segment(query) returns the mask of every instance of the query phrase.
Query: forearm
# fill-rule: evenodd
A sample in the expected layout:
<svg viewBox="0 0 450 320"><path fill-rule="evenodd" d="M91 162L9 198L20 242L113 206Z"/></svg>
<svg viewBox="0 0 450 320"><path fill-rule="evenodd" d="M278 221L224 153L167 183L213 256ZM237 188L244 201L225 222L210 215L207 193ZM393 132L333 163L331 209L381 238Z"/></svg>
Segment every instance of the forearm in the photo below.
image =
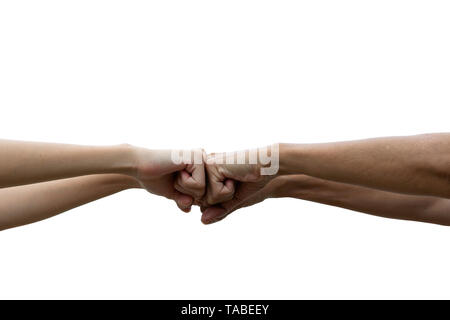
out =
<svg viewBox="0 0 450 320"><path fill-rule="evenodd" d="M134 167L133 149L125 145L103 147L57 144L14 141L0 140L0 188L22 185L53 180L93 174L111 173L124 174L132 174Z"/></svg>
<svg viewBox="0 0 450 320"><path fill-rule="evenodd" d="M14 227L42 220L79 206L130 188L138 188L139 185L136 180L126 175L114 174L99 174L53 181L22 186L0 189L0 230Z"/></svg>
<svg viewBox="0 0 450 320"><path fill-rule="evenodd" d="M284 144L280 146L280 174L304 174L328 180L359 185L389 191L409 194L434 196L450 198L450 134L434 134L418 136L385 138L346 142L302 145L294 145Z"/></svg>
<svg viewBox="0 0 450 320"><path fill-rule="evenodd" d="M425 196L418 196L394 193L347 184L324 180L312 177L301 175L292 175L274 179L279 180L273 194L274 197L291 197L325 204L344 208L370 214L389 218L420 221L446 225L450 225L450 200L440 198Z"/></svg>

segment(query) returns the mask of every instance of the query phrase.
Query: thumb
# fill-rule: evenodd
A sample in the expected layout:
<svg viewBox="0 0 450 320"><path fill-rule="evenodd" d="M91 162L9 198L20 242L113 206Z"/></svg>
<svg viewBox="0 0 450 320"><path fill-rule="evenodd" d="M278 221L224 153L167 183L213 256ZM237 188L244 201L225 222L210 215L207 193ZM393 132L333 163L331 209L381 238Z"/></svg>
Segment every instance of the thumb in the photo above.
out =
<svg viewBox="0 0 450 320"><path fill-rule="evenodd" d="M215 206L205 208L204 206L201 211L203 212L202 218L202 222L206 224L211 224L222 220L230 214L239 209L264 201L267 197L265 194L264 189L262 189L248 197L241 199L238 197L239 193L236 194L235 198Z"/></svg>
<svg viewBox="0 0 450 320"><path fill-rule="evenodd" d="M240 203L237 199L233 199L220 204L203 209L202 210L202 215L201 219L202 223L207 224L211 224L223 220L227 216L234 211L239 207Z"/></svg>
<svg viewBox="0 0 450 320"><path fill-rule="evenodd" d="M191 196L175 191L174 194L173 198L180 210L184 211L185 212L190 212L191 208L192 205L194 200Z"/></svg>
<svg viewBox="0 0 450 320"><path fill-rule="evenodd" d="M225 208L218 206L211 206L213 207L209 207L203 211L201 219L201 222L205 224L211 224L219 221L223 219L227 214L227 212Z"/></svg>

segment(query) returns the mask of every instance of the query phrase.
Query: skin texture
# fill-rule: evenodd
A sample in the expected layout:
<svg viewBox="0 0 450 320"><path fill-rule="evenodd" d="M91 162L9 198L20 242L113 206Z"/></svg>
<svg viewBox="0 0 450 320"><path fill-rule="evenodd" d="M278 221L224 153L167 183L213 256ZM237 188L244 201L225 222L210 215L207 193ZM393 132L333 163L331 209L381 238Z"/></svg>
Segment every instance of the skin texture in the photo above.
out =
<svg viewBox="0 0 450 320"><path fill-rule="evenodd" d="M235 158L234 152L226 154L213 154L209 155L206 163L206 170L208 179L206 195L204 200L201 204L202 217L201 221L206 224L210 224L221 220L233 210L234 206L245 200L250 196L255 194L266 186L275 176L260 175L262 166L259 162L255 164L228 164L232 161L227 162L225 158ZM246 157L248 161L248 152Z"/></svg>
<svg viewBox="0 0 450 320"><path fill-rule="evenodd" d="M79 206L119 192L128 189L141 187L137 180L126 175L114 174L99 174L65 179L22 186L0 189L0 230L6 229L39 221L53 216Z"/></svg>
<svg viewBox="0 0 450 320"><path fill-rule="evenodd" d="M190 210L195 197L202 197L205 187L204 164L194 165L187 163L173 164L170 150L152 150L125 145L102 147L94 147L0 140L1 159L0 164L0 230L41 220L80 205L129 188L144 188L149 192L175 201L180 209L186 212Z"/></svg>
<svg viewBox="0 0 450 320"><path fill-rule="evenodd" d="M258 203L268 198L293 197L385 217L450 225L450 134L443 133L404 137L381 138L356 141L318 144L280 144L280 169L276 175L265 176L259 173L268 164L260 159L254 164L232 164L228 161L230 154L212 154L207 156L200 150L202 163L193 165L188 161L177 163L172 162L171 150L150 150L127 145L95 147L11 141L0 140L0 230L44 219L77 206L129 188L144 188L151 193L174 200L182 211L189 212L193 203L201 206L203 223L210 224L221 220L237 209Z"/></svg>
<svg viewBox="0 0 450 320"><path fill-rule="evenodd" d="M381 138L356 141L318 144L280 144L280 169L277 175L265 181L245 181L245 169L233 177L235 185L239 184L233 196L228 195L227 201L202 206L202 222L207 224L219 221L237 209L256 203L274 195L294 197L386 217L430 222L447 225L449 221L450 209L448 203L450 196L450 134L442 133L403 137ZM226 170L215 164L215 171ZM304 184L306 177L314 184ZM206 192L213 193L210 197L214 199L214 189ZM205 170L211 170L208 163Z"/></svg>
<svg viewBox="0 0 450 320"><path fill-rule="evenodd" d="M176 164L172 161L171 154L172 150L151 150L140 148L132 147L131 152L133 155L134 163L132 167L136 168L134 176L139 182L142 188L153 194L159 195L174 200L182 211L189 212L195 199L203 197L205 190L205 175L204 164L192 164L186 163ZM197 149L193 152L200 152Z"/></svg>
<svg viewBox="0 0 450 320"><path fill-rule="evenodd" d="M302 174L333 181L353 184L382 190L415 195L426 195L446 198L450 198L450 134L444 133L402 137L381 138L346 142L302 145L280 145L280 174Z"/></svg>
<svg viewBox="0 0 450 320"><path fill-rule="evenodd" d="M232 200L215 207L203 209L202 222L207 223L213 223L221 220L238 209L254 205L270 198L277 198L288 197L315 202L388 218L426 222L444 225L450 225L450 200L448 199L426 196L416 196L383 191L354 185L329 181L304 175L288 175L275 178L265 185L257 184L250 185L240 194Z"/></svg>

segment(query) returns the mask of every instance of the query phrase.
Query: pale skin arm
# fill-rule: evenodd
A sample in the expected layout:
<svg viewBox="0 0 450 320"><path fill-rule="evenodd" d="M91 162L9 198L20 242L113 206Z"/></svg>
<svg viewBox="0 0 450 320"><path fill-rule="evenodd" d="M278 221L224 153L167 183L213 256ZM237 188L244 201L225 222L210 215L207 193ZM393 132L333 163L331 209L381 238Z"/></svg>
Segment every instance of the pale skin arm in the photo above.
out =
<svg viewBox="0 0 450 320"><path fill-rule="evenodd" d="M85 175L107 173L114 173L131 175L135 174L136 166L136 159L133 153L133 148L127 145L109 146L84 146L47 143L0 140L0 188L15 186L73 177Z"/></svg>
<svg viewBox="0 0 450 320"><path fill-rule="evenodd" d="M71 209L127 189L136 188L140 188L139 182L135 179L126 175L114 174L99 174L65 179L21 186L0 189L0 230L6 229L39 221L56 215Z"/></svg>
<svg viewBox="0 0 450 320"><path fill-rule="evenodd" d="M205 185L204 164L174 163L171 158L172 150L152 150L126 145L98 147L0 140L0 229L3 229L40 220L80 205L131 187L139 187L144 188L151 193L174 200L182 211L189 211L194 200L203 197Z"/></svg>
<svg viewBox="0 0 450 320"><path fill-rule="evenodd" d="M450 134L442 133L403 137L380 138L356 141L318 144L302 144L294 145L284 144L280 145L280 174L303 174L333 181L353 184L392 192L450 198Z"/></svg>

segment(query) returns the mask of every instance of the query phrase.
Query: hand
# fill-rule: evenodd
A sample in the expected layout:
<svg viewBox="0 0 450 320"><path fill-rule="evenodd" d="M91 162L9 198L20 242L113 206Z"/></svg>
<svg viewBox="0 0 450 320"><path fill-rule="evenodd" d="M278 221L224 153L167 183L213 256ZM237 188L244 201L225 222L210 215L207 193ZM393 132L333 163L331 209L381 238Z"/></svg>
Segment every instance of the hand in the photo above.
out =
<svg viewBox="0 0 450 320"><path fill-rule="evenodd" d="M235 164L236 153L224 154L212 154L208 156L206 164L206 170L208 178L208 183L206 195L202 207L202 223L209 224L222 220L229 214L239 208L260 202L269 196L276 184L270 182L275 178L275 175L261 175L261 170L263 166L258 162L257 164L248 164L249 152L247 151L245 155L245 164Z"/></svg>
<svg viewBox="0 0 450 320"><path fill-rule="evenodd" d="M201 199L205 192L205 177L204 164L195 164L184 161L180 163L175 163L172 158L172 150L150 150L142 148L132 147L135 166L135 177L143 188L153 194L159 195L175 201L179 208L185 212L189 212L195 199ZM198 150L193 150L191 155L201 153L204 151ZM203 153L200 157L203 158Z"/></svg>
<svg viewBox="0 0 450 320"><path fill-rule="evenodd" d="M202 216L202 222L206 224L211 224L222 220L233 212L239 209L257 204L269 198L276 198L285 196L283 189L286 185L290 177L286 177L280 176L281 177L276 177L265 184L263 182L255 183L242 183L238 188L235 195L232 200L228 201L217 206L202 208L203 215Z"/></svg>

